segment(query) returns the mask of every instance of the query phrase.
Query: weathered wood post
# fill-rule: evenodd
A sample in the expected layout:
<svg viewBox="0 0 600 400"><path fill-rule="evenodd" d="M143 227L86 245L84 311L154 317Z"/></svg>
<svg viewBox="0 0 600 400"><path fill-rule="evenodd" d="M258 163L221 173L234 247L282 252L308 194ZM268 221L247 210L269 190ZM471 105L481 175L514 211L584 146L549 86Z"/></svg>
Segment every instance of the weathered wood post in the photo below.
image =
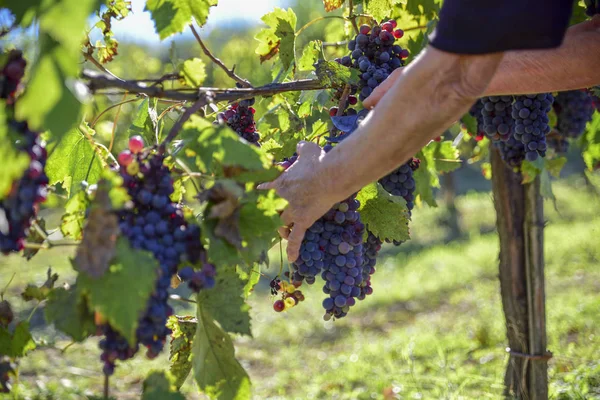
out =
<svg viewBox="0 0 600 400"><path fill-rule="evenodd" d="M547 364L548 358L546 336L544 273L543 201L540 192L540 178L529 184L521 184L522 176L505 165L496 149L491 147L493 193L497 217L497 228L500 240L499 273L502 301L506 324L508 344L510 354L505 376L505 395L518 398L539 400L548 398Z"/></svg>

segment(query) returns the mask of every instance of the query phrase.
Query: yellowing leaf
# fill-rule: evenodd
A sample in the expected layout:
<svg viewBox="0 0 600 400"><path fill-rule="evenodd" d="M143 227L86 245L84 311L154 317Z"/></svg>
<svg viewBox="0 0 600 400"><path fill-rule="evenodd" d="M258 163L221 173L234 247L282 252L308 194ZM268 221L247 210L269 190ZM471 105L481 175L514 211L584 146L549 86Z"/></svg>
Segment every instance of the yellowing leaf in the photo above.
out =
<svg viewBox="0 0 600 400"><path fill-rule="evenodd" d="M186 85L193 87L200 87L206 77L205 64L201 59L197 58L193 58L185 61L182 66L181 73L185 81Z"/></svg>

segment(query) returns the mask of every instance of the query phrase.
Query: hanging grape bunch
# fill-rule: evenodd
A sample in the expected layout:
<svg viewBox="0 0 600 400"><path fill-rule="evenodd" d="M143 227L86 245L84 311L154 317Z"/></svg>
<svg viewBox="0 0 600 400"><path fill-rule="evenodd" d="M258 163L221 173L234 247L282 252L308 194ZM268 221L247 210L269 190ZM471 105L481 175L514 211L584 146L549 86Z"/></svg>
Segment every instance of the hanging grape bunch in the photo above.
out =
<svg viewBox="0 0 600 400"><path fill-rule="evenodd" d="M185 265L179 272L180 279L188 284L193 291L214 287L215 267L207 262L206 253L200 243L200 229L198 225L186 221L181 207L171 201L169 197L173 192L173 182L169 170L164 164L164 156L145 151L143 139L137 135L129 140L129 149L119 154L118 159L120 165L119 172L124 181L124 185L133 202L133 208L117 211L120 231L133 248L151 252L160 265L155 288L149 300L136 332L136 343L130 344L108 324L101 326L105 338L99 342L103 352L100 359L104 362L104 374L111 375L114 371L116 360L128 360L136 353L140 344L146 346L148 358L155 358L163 348L166 338L171 332L166 326L167 318L174 312L168 304L168 290L180 264Z"/></svg>
<svg viewBox="0 0 600 400"><path fill-rule="evenodd" d="M511 115L511 105L513 101L513 96L489 96L480 99L481 105L481 117L483 132L493 141L497 141L501 140L506 141L512 133L514 125L514 121Z"/></svg>
<svg viewBox="0 0 600 400"><path fill-rule="evenodd" d="M585 130L586 124L591 121L595 108L592 99L585 90L576 90L572 91L561 92L556 96L553 107L557 115L557 124L556 129L564 136L570 138L578 138Z"/></svg>
<svg viewBox="0 0 600 400"><path fill-rule="evenodd" d="M502 160L509 166L513 168L520 167L521 163L525 160L525 147L523 143L512 134L507 141L500 141L493 144L499 150Z"/></svg>
<svg viewBox="0 0 600 400"><path fill-rule="evenodd" d="M547 93L516 96L515 101L512 107L512 116L515 121L515 137L522 142L525 147L525 159L529 161L535 161L539 156L544 157L547 147L546 140L546 136L550 131L548 113L552 109L553 98L552 94Z"/></svg>
<svg viewBox="0 0 600 400"><path fill-rule="evenodd" d="M469 113L476 121L476 132L467 132L472 136L474 136L476 141L481 141L485 135L483 127L483 117L482 112L484 105L481 99L478 99L473 105L469 111Z"/></svg>
<svg viewBox="0 0 600 400"><path fill-rule="evenodd" d="M416 158L413 158L391 173L379 180L379 182L387 192L395 196L400 196L405 199L409 213L414 207L414 193L416 186L413 176L413 172L419 168L420 160Z"/></svg>
<svg viewBox="0 0 600 400"><path fill-rule="evenodd" d="M400 39L404 33L401 29L395 29L397 25L396 21L391 20L379 25L375 25L371 27L367 25L361 25L359 32L354 39L350 41L348 47L351 52L351 56L342 58L342 65L351 66L358 69L361 73L359 87L359 99L363 100L367 98L377 86L387 78L392 71L404 65L403 60L407 58L409 54L407 50L402 48L398 45L394 44L396 39Z"/></svg>
<svg viewBox="0 0 600 400"><path fill-rule="evenodd" d="M0 202L0 253L6 254L23 249L25 240L28 234L31 222L35 217L40 204L46 200L48 179L44 172L47 156L44 144L39 134L30 130L27 123L10 120L8 124L9 135L15 139L15 146L18 151L27 154L30 163L19 180L14 181L9 189L8 193L4 193ZM12 107L15 101L15 94L23 76L26 63L20 52L14 51L9 54L7 63L2 70L1 77L1 97L5 102L7 106Z"/></svg>
<svg viewBox="0 0 600 400"><path fill-rule="evenodd" d="M241 137L253 144L259 146L260 135L256 130L256 125L254 119L255 110L252 106L256 100L252 99L242 100L240 102L231 104L224 112L218 114L217 119L220 122L224 122Z"/></svg>

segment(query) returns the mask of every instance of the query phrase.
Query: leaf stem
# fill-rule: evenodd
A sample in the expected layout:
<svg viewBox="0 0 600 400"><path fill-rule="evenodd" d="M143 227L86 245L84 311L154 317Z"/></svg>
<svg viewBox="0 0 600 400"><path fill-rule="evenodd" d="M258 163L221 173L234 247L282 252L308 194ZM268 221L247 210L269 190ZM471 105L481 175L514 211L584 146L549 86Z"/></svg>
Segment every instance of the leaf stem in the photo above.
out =
<svg viewBox="0 0 600 400"><path fill-rule="evenodd" d="M4 300L4 295L6 291L16 275L16 272L14 272L8 282L5 286L3 290L0 293L0 299L3 300Z"/></svg>
<svg viewBox="0 0 600 400"><path fill-rule="evenodd" d="M135 98L130 99L112 105L108 107L98 114L90 124L90 127L93 128L98 122L101 117L107 112L114 108L119 107L124 104L137 101L142 100L141 98L137 97Z"/></svg>
<svg viewBox="0 0 600 400"><path fill-rule="evenodd" d="M234 72L235 66L231 69L227 68L227 67L220 59L213 55L203 42L193 24L189 24L190 28L192 32L203 51L205 55L211 59L213 63L219 66L230 78L239 83L243 87L247 88L251 88L252 86L248 80L244 79L239 76Z"/></svg>
<svg viewBox="0 0 600 400"><path fill-rule="evenodd" d="M115 135L116 133L116 129L118 121L122 107L124 101L126 100L128 93L126 92L123 97L122 101L118 106L113 123L110 142L108 147L108 151L111 152L114 144Z"/></svg>
<svg viewBox="0 0 600 400"><path fill-rule="evenodd" d="M349 18L352 24L356 34L359 34L359 29L356 20L357 17L353 14L353 0L348 0Z"/></svg>
<svg viewBox="0 0 600 400"><path fill-rule="evenodd" d="M118 80L124 82L124 80L118 77L110 71L99 62L91 55L86 53L83 53L85 59L89 61L100 70L105 73Z"/></svg>
<svg viewBox="0 0 600 400"><path fill-rule="evenodd" d="M39 300L32 310L29 315L27 319L27 322L30 322L31 320L31 319L41 303Z"/></svg>
<svg viewBox="0 0 600 400"><path fill-rule="evenodd" d="M108 400L109 398L109 375L105 374L104 375L104 382L103 395L105 400Z"/></svg>

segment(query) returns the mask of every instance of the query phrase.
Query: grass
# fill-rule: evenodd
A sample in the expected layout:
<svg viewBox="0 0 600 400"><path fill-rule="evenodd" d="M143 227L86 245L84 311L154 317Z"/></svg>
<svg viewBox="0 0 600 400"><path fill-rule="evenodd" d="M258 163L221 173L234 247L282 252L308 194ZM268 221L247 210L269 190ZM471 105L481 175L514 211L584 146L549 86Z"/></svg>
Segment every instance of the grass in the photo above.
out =
<svg viewBox="0 0 600 400"><path fill-rule="evenodd" d="M322 320L321 302L323 295L318 286L304 289L307 300L288 312L278 314L272 311L272 300L263 282L252 297L253 338L236 337L237 354L253 380L255 399L501 399L506 352L505 331L497 278L498 241L494 233L494 212L490 193L473 193L456 198L465 237L449 242L444 209L416 209L412 226L413 240L400 247L386 247L373 280L374 294L354 308L348 317L334 322ZM550 395L556 399L583 399L600 398L600 245L600 200L585 190L580 182L555 184L557 211L546 201L546 247L548 342L554 357L550 362ZM102 392L101 366L96 339L73 345L61 354L70 341L43 323L43 315L38 310L31 319L39 348L21 362L17 398L77 399ZM43 281L48 264L61 273L60 283L74 280L65 258L65 249L52 249L27 262L15 257L0 259L3 280L16 273L8 295L13 300L28 281ZM119 399L139 398L143 378L149 370L165 368L167 354L149 362L140 354L134 360L120 365L112 382L112 393ZM31 304L15 301L20 318L27 318L31 311ZM201 398L189 379L183 389L190 399ZM177 312L192 313L191 309L182 305Z"/></svg>

